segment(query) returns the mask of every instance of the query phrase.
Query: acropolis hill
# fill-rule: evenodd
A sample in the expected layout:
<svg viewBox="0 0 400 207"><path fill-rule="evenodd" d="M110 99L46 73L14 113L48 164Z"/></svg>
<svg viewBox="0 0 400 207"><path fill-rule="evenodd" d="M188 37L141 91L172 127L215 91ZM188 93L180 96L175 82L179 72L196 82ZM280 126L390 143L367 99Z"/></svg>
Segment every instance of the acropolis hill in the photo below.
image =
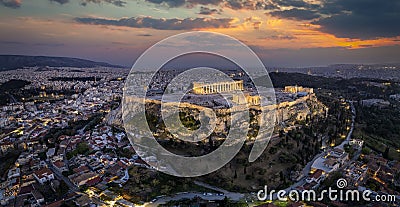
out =
<svg viewBox="0 0 400 207"><path fill-rule="evenodd" d="M245 89L243 85L243 81L237 81L233 82L201 83L194 83L191 93L186 94L180 102L174 101L179 99L172 94L165 94L162 96L154 95L146 97L146 113L150 113L157 117L161 120L160 112L161 108L161 101L163 104L163 110L168 110L178 106L186 118L195 120L199 113L207 108L213 109L217 116L216 128L214 132L217 134L225 134L229 126L229 114L233 112L250 109L251 117L250 123L256 127L259 123L261 111L265 112L264 114L269 121L271 117L276 121L273 125L277 125L290 127L297 121L301 121L312 115L318 114L324 117L327 113L327 107L318 101L312 88L306 88L299 86L288 86L283 89L275 89L275 97L267 97L272 99L263 101L260 96ZM134 107L135 98L130 97L126 97L127 110L130 106L132 110L125 111L127 116L133 116L139 109ZM157 129L156 134L164 134L162 129ZM227 102L221 94L228 98L232 103ZM249 134L249 141L256 137ZM271 100L276 97L276 102Z"/></svg>

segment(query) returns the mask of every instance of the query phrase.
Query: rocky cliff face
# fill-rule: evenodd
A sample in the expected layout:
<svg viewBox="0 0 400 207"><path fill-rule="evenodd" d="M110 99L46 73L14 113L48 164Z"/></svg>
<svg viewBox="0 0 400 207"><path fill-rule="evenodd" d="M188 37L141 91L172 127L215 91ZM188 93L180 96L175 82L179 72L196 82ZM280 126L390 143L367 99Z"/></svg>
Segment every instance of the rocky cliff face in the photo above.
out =
<svg viewBox="0 0 400 207"><path fill-rule="evenodd" d="M321 109L325 108L322 103L318 101L316 97L312 96L313 97L303 97L291 102L285 102L270 107L277 110L272 113L276 113L276 124L281 124L284 122L289 126L295 125L295 121L300 121L305 120L307 116L315 116L324 114ZM154 118L154 120L147 123L154 126L150 129L156 128L158 129L153 131L159 134L164 134L165 125L161 123L162 118L160 114L160 103L157 101L149 101L146 105L146 109L149 114L149 119ZM214 133L225 136L230 127L230 110L226 109L217 109L216 114L216 119ZM184 116L180 118L190 123L191 117L198 117L199 111L204 111L204 107L194 105L187 103L180 103L180 111ZM117 127L124 128L122 117L122 106L119 106L118 108L110 112L105 118L105 123ZM258 132L258 121L260 118L260 113L259 109L250 109L250 123L251 127L255 127L254 137L250 133L250 139L254 138ZM136 105L128 105L127 106L133 113L144 110L143 109L135 108ZM169 103L165 108L168 112L173 110L167 110L169 107L178 107L173 103Z"/></svg>
<svg viewBox="0 0 400 207"><path fill-rule="evenodd" d="M118 108L112 111L106 115L105 119L105 123L112 126L115 126L123 128L122 113L122 107L121 104Z"/></svg>

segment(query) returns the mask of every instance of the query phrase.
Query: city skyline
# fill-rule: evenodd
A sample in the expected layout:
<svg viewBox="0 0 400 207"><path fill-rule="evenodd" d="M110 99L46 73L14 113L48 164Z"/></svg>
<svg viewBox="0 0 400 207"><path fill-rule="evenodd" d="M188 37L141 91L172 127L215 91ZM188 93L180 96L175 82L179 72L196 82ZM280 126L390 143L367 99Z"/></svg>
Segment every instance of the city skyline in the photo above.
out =
<svg viewBox="0 0 400 207"><path fill-rule="evenodd" d="M0 0L1 29L0 54L59 56L75 57L111 63L130 67L138 56L151 45L169 36L190 31L212 31L232 36L251 47L261 59L266 66L289 67L322 66L338 63L390 63L399 61L400 43L400 32L398 28L400 1L381 2L376 0L362 1L357 0L345 1L341 0L327 1L310 0L272 1L261 0L257 1L218 0L212 1L180 0L146 0L142 1L130 0L84 0L80 1L58 0L36 0L32 1L12 0Z"/></svg>

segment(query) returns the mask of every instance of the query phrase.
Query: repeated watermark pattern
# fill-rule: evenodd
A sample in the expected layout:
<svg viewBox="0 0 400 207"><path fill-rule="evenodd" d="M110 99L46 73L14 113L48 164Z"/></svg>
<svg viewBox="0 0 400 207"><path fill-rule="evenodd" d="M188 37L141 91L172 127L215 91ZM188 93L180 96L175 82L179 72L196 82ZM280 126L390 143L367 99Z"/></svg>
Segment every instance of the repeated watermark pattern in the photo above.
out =
<svg viewBox="0 0 400 207"><path fill-rule="evenodd" d="M319 192L312 190L291 190L287 191L283 190L275 191L277 190L269 190L267 185L264 186L264 189L258 191L257 198L259 201L274 200L284 201L288 200L296 202L301 201L322 201L327 199L331 201L335 201L344 202L348 201L355 202L365 201L368 202L383 202L394 203L396 200L396 195L377 194L370 190L347 189L348 184L346 179L341 178L337 180L336 185L337 188L330 187Z"/></svg>

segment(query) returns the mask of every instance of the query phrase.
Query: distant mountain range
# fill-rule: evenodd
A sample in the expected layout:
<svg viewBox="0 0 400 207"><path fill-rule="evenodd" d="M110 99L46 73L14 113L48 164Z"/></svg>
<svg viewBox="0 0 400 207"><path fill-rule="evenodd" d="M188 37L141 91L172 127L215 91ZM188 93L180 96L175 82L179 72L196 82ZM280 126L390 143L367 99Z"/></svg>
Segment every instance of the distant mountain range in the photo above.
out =
<svg viewBox="0 0 400 207"><path fill-rule="evenodd" d="M45 66L54 67L69 67L84 68L103 67L122 68L122 66L109 64L110 63L98 62L83 59L66 57L59 57L37 56L11 55L0 55L0 71L10 70L17 69L25 67L47 67Z"/></svg>

